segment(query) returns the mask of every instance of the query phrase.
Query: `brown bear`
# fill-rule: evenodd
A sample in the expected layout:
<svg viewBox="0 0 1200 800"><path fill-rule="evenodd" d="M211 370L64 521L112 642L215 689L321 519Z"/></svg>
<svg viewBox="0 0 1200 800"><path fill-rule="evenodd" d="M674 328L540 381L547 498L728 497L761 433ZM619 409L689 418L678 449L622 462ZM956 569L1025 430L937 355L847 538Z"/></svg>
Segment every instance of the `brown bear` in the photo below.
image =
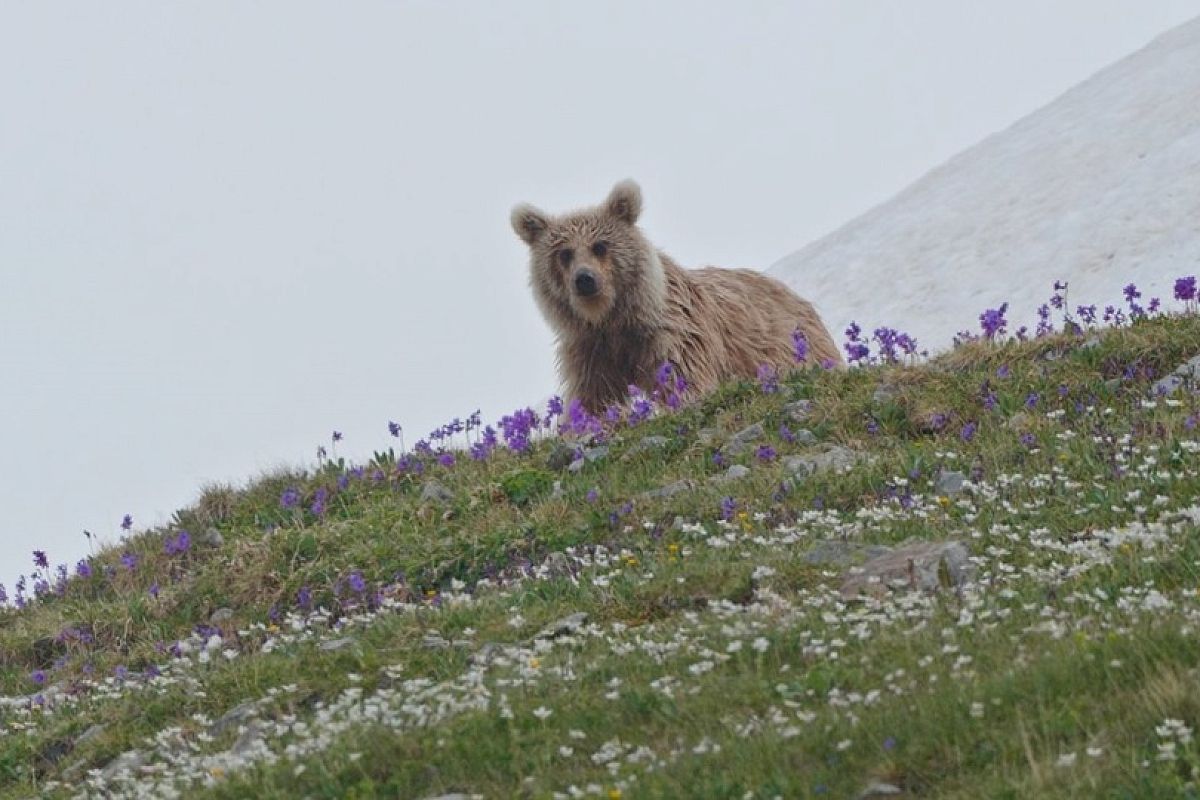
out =
<svg viewBox="0 0 1200 800"><path fill-rule="evenodd" d="M553 217L525 204L512 210L511 225L531 249L531 283L537 303L557 336L559 368L568 400L577 398L593 414L627 398L632 384L651 394L656 389L656 371L668 361L686 382L686 395L693 397L713 391L722 381L738 377L755 378L762 367L782 371L797 365L792 333L798 330L807 341L807 364L841 365L838 349L813 306L776 280L751 269L683 269L647 240L636 224L643 206L638 184L627 180L616 185L602 206Z"/></svg>

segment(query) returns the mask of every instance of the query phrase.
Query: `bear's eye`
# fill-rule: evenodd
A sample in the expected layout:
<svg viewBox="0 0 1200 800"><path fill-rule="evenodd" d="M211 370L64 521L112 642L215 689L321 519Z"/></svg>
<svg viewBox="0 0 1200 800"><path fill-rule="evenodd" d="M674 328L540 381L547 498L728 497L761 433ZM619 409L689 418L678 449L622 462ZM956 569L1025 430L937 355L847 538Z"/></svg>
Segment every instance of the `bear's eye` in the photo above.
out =
<svg viewBox="0 0 1200 800"><path fill-rule="evenodd" d="M565 249L558 251L557 256L560 263L563 267L567 267L570 265L573 258L573 251L570 249Z"/></svg>
<svg viewBox="0 0 1200 800"><path fill-rule="evenodd" d="M603 258L607 253L608 245L603 241L597 241L591 248L593 254L599 258Z"/></svg>

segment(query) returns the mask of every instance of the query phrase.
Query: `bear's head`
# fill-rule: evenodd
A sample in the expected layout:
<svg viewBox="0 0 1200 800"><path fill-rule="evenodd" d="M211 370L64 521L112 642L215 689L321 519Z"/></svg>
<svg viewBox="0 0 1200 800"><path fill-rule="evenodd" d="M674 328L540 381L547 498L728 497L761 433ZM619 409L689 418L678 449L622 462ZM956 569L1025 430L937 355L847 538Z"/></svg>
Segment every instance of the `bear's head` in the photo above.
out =
<svg viewBox="0 0 1200 800"><path fill-rule="evenodd" d="M616 184L603 205L555 217L523 203L512 210L512 227L531 249L531 281L538 303L549 322L561 332L577 329L581 323L588 328L623 322L647 324L659 316L665 293L663 267L656 253L636 225L642 206L641 191L635 182L628 180Z"/></svg>

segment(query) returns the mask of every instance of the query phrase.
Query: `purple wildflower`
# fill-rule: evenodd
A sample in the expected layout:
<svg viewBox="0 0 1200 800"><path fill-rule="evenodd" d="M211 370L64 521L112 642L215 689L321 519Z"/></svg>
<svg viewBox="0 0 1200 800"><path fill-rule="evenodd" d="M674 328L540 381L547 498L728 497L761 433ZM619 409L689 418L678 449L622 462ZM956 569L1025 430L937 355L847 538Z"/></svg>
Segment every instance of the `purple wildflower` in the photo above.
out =
<svg viewBox="0 0 1200 800"><path fill-rule="evenodd" d="M861 328L857 323L852 321L845 331L846 341L843 346L847 355L848 362L852 364L859 363L869 363L869 346L861 338Z"/></svg>
<svg viewBox="0 0 1200 800"><path fill-rule="evenodd" d="M1032 448L1036 444L1036 439L1032 433L1025 433L1020 436L1020 441L1022 445L1028 448Z"/></svg>
<svg viewBox="0 0 1200 800"><path fill-rule="evenodd" d="M311 589L307 586L301 586L297 593L297 604L301 609L306 611L310 609L312 605L312 594Z"/></svg>
<svg viewBox="0 0 1200 800"><path fill-rule="evenodd" d="M82 559L76 563L76 573L80 578L85 579L90 578L92 574L92 568L86 560Z"/></svg>
<svg viewBox="0 0 1200 800"><path fill-rule="evenodd" d="M168 536L164 541L164 550L169 556L181 555L187 552L190 547L190 535L188 531L181 529L176 537Z"/></svg>
<svg viewBox="0 0 1200 800"><path fill-rule="evenodd" d="M445 468L449 468L455 466L455 457L453 453L445 452L438 456L438 463Z"/></svg>
<svg viewBox="0 0 1200 800"><path fill-rule="evenodd" d="M725 520L731 520L736 512L738 505L736 499L726 496L720 502L721 518Z"/></svg>
<svg viewBox="0 0 1200 800"><path fill-rule="evenodd" d="M402 432L402 426L394 421L388 421L388 427L389 433L394 437L399 437Z"/></svg>
<svg viewBox="0 0 1200 800"><path fill-rule="evenodd" d="M310 511L314 516L321 517L325 515L328 492L324 487L319 487L314 494L314 499L310 507Z"/></svg>
<svg viewBox="0 0 1200 800"><path fill-rule="evenodd" d="M32 672L30 676L31 680L35 685L40 686L44 685L46 681L46 673L42 670L39 669Z"/></svg>
<svg viewBox="0 0 1200 800"><path fill-rule="evenodd" d="M757 371L757 376L761 389L764 394L772 394L779 392L778 372L775 368L768 364L760 364Z"/></svg>
<svg viewBox="0 0 1200 800"><path fill-rule="evenodd" d="M357 594L361 594L365 592L366 588L366 583L361 572L356 570L350 573L347 579L347 582L351 590Z"/></svg>
<svg viewBox="0 0 1200 800"><path fill-rule="evenodd" d="M796 328L791 334L794 360L798 363L802 363L806 362L808 353L808 343L805 335L800 328Z"/></svg>
<svg viewBox="0 0 1200 800"><path fill-rule="evenodd" d="M580 435L589 434L599 434L603 432L603 426L599 419L590 413L579 398L573 398L567 410L567 422L566 429L571 433Z"/></svg>
<svg viewBox="0 0 1200 800"><path fill-rule="evenodd" d="M776 457L777 454L775 449L768 444L763 444L758 447L756 451L756 456L760 461L767 462L773 461Z"/></svg>
<svg viewBox="0 0 1200 800"><path fill-rule="evenodd" d="M129 531L132 527L133 523L133 517L129 514L125 514L120 525L121 529L125 531Z"/></svg>
<svg viewBox="0 0 1200 800"><path fill-rule="evenodd" d="M1038 308L1038 315L1039 319L1036 331L1036 336L1041 337L1054 333L1054 327L1050 320L1050 308L1048 304L1044 304Z"/></svg>
<svg viewBox="0 0 1200 800"><path fill-rule="evenodd" d="M547 404L547 417L552 418L560 416L563 412L564 408L562 398L556 395L550 398Z"/></svg>
<svg viewBox="0 0 1200 800"><path fill-rule="evenodd" d="M1189 276L1176 279L1174 286L1174 296L1176 300L1188 303L1197 300L1197 284L1195 276Z"/></svg>
<svg viewBox="0 0 1200 800"><path fill-rule="evenodd" d="M631 385L629 389L631 401L630 407L629 424L633 426L650 417L653 411L653 406L651 400L639 387Z"/></svg>
<svg viewBox="0 0 1200 800"><path fill-rule="evenodd" d="M341 431L333 430L331 437L331 442L335 443L343 440L343 435Z"/></svg>
<svg viewBox="0 0 1200 800"><path fill-rule="evenodd" d="M596 503L599 497L599 491L595 488L591 488L593 489L589 489L586 495L586 500L590 503Z"/></svg>
<svg viewBox="0 0 1200 800"><path fill-rule="evenodd" d="M964 442L970 442L973 438L977 429L977 424L972 421L966 423L963 427L960 436Z"/></svg>
<svg viewBox="0 0 1200 800"><path fill-rule="evenodd" d="M300 492L295 487L289 487L283 491L280 497L280 505L285 509L294 509L299 505L301 498Z"/></svg>
<svg viewBox="0 0 1200 800"><path fill-rule="evenodd" d="M999 334L1006 333L1007 321L1005 317L1009 304L1005 302L995 309L987 309L980 315L979 319L984 336L989 340L993 340Z"/></svg>
<svg viewBox="0 0 1200 800"><path fill-rule="evenodd" d="M502 417L499 424L507 446L515 452L520 453L528 452L532 446L531 435L538 425L537 414L528 408L515 411L511 414Z"/></svg>
<svg viewBox="0 0 1200 800"><path fill-rule="evenodd" d="M1038 393L1034 392L1030 392L1027 396L1024 403L1025 407L1031 410L1036 407L1040 399Z"/></svg>
<svg viewBox="0 0 1200 800"><path fill-rule="evenodd" d="M33 550L33 560L35 567L42 569L48 569L49 565L48 558L45 552L41 550Z"/></svg>
<svg viewBox="0 0 1200 800"><path fill-rule="evenodd" d="M159 596L159 591L160 591L158 582L154 580L148 589L148 593L151 597L156 598Z"/></svg>

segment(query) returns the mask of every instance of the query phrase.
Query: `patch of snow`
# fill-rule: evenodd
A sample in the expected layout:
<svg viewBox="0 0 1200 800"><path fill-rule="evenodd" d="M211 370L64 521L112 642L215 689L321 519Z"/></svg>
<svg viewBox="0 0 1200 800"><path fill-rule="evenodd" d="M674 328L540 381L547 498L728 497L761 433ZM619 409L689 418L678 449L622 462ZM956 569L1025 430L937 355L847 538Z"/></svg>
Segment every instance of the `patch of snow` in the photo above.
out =
<svg viewBox="0 0 1200 800"><path fill-rule="evenodd" d="M1122 286L1133 281L1142 292L1142 306L1156 295L1169 305L1175 277L1200 273L1200 21L1199 17L1164 34L1139 51L1107 67L1041 109L949 160L886 202L772 266L769 272L815 303L839 343L846 325L854 319L868 332L880 325L897 327L917 337L921 348L944 349L958 330L979 331L979 313L1009 302L1009 332L1024 324L1036 328L1036 309L1050 297L1055 279L1068 280L1071 311L1079 304L1123 305Z"/></svg>

